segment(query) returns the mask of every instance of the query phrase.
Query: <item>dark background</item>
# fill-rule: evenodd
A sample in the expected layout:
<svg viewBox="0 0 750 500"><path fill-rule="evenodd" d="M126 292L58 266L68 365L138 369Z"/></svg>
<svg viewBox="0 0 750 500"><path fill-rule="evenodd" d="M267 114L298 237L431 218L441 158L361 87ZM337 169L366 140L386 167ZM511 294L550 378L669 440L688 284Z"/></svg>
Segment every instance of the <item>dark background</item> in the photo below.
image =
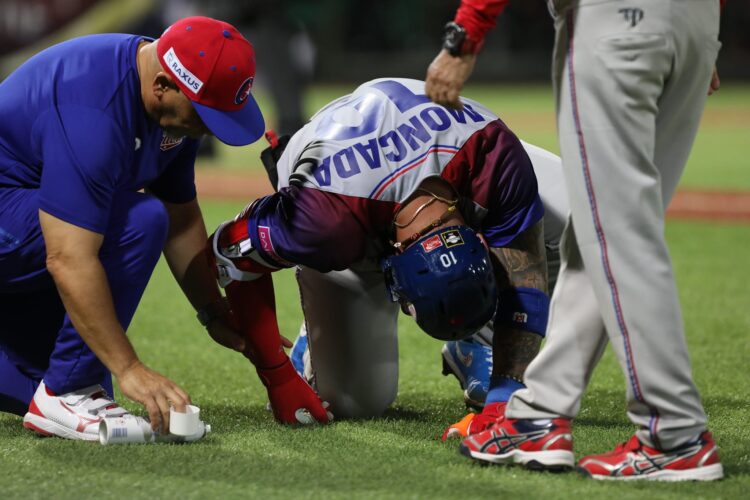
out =
<svg viewBox="0 0 750 500"><path fill-rule="evenodd" d="M253 27L260 20L273 19L273 23L289 33L304 31L317 48L314 63L314 80L319 82L338 81L358 81L385 76L423 77L428 63L439 50L443 25L453 17L459 0L325 0L313 1L291 0L184 0L199 4L199 9L207 14L222 18L234 24L248 26L243 31L252 41ZM473 77L474 81L490 80L523 81L548 79L554 29L544 0L514 0L499 19L497 28L489 35ZM0 0L0 57L11 55L20 49L38 46L94 8L107 8L107 4L128 5L127 0ZM722 16L720 38L724 45L717 66L723 80L750 79L750 0L728 0ZM158 36L169 20L164 10L170 0L155 0L148 3L150 8L134 17L124 16L118 26L91 24L90 31L122 31Z"/></svg>

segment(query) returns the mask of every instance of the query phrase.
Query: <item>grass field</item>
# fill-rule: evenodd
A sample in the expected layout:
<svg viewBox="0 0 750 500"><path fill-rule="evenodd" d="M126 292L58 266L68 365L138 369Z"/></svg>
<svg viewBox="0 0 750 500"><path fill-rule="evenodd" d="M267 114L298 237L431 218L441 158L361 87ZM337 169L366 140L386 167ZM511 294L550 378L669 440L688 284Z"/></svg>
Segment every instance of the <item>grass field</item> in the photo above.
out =
<svg viewBox="0 0 750 500"><path fill-rule="evenodd" d="M128 334L144 361L185 386L215 432L193 445L115 446L37 438L21 427L19 418L0 414L0 498L468 498L647 498L750 498L750 372L747 361L750 354L749 225L668 221L667 234L678 280L695 377L710 417L710 426L719 444L727 478L714 484L600 484L572 475L533 474L520 469L477 466L457 453L457 444L439 441L444 426L465 414L456 381L440 375L440 343L419 332L408 319L402 318L400 334L400 389L398 399L384 419L336 423L326 427L292 429L276 425L265 408L266 394L249 364L243 358L210 342L161 261ZM727 87L712 100L708 115L736 117L731 120L706 120L685 180L685 185L740 189L750 188L747 160L740 156L750 125L750 88ZM595 373L574 430L577 455L608 450L634 432L624 413L624 380L609 350ZM549 91L541 87L524 90L476 88L468 92L503 113L510 125L531 141L555 150ZM281 330L292 338L302 320L292 271L275 274ZM239 211L242 203L214 202L203 204L209 228ZM221 153L222 169L257 165L249 152ZM324 88L314 93L316 105L339 92ZM123 401L131 410L140 411L136 405Z"/></svg>

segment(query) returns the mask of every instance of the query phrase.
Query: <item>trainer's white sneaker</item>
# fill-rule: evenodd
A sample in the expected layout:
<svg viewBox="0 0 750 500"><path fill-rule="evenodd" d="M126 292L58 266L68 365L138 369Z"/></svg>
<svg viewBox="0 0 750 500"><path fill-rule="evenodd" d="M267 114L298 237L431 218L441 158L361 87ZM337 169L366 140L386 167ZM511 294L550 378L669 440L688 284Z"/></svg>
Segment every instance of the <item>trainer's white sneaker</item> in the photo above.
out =
<svg viewBox="0 0 750 500"><path fill-rule="evenodd" d="M42 381L36 391L23 420L23 426L45 436L56 436L71 439L95 441L99 440L99 424L104 417L119 417L129 413L109 397L103 387L99 385L92 386L57 396Z"/></svg>

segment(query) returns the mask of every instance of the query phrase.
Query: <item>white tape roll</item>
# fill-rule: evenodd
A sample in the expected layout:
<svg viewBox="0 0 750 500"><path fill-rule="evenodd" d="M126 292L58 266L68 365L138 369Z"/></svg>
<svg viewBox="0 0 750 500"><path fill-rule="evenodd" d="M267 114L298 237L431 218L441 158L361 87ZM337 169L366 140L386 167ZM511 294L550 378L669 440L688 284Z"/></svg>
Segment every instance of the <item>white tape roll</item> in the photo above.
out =
<svg viewBox="0 0 750 500"><path fill-rule="evenodd" d="M199 407L192 405L187 405L185 413L177 412L174 408L170 408L170 421L169 432L174 435L181 436L191 436L198 433L200 409Z"/></svg>
<svg viewBox="0 0 750 500"><path fill-rule="evenodd" d="M109 418L105 418L100 422L99 431L99 440L102 445L112 444L135 443L143 443L153 441L151 426L146 419L132 415L126 415L123 417Z"/></svg>

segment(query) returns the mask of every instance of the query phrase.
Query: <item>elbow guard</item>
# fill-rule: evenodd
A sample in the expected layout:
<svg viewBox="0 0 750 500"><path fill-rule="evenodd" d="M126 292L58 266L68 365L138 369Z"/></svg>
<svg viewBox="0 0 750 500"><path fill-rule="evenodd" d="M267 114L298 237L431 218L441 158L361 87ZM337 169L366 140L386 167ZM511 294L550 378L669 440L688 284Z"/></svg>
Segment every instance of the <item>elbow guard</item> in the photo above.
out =
<svg viewBox="0 0 750 500"><path fill-rule="evenodd" d="M261 276L275 271L279 268L268 263L261 257L253 246L248 230L248 214L252 210L245 209L234 221L223 222L209 239L207 248L210 262L215 266L215 274L220 287L224 288L233 281L253 281Z"/></svg>
<svg viewBox="0 0 750 500"><path fill-rule="evenodd" d="M548 295L540 290L534 288L518 287L520 288L511 287L500 292L499 307L496 318L496 322L514 328L534 333L545 337L549 311L550 299Z"/></svg>

